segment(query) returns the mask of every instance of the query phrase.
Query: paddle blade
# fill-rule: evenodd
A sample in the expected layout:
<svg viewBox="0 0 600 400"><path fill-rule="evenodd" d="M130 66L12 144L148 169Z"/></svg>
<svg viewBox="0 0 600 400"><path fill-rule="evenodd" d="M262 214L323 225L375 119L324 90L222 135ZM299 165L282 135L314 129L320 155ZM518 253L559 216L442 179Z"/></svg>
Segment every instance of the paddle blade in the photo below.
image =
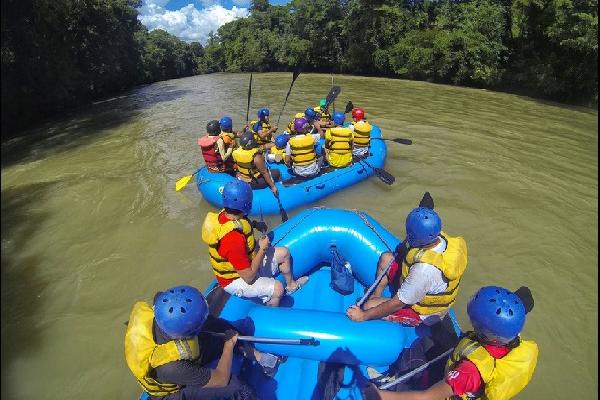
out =
<svg viewBox="0 0 600 400"><path fill-rule="evenodd" d="M176 182L175 190L178 191L179 191L185 187L189 182L192 179L193 175L188 175L190 176L186 176L180 179Z"/></svg>
<svg viewBox="0 0 600 400"><path fill-rule="evenodd" d="M410 145L412 144L412 140L408 139L398 138L394 138L396 139L390 139L393 141L400 144Z"/></svg>
<svg viewBox="0 0 600 400"><path fill-rule="evenodd" d="M425 192L419 204L419 208L420 207L428 208L433 210L434 208L434 202L429 192Z"/></svg>
<svg viewBox="0 0 600 400"><path fill-rule="evenodd" d="M300 74L301 70L300 71L300 67L297 67L293 72L292 85L293 83L297 78Z"/></svg>
<svg viewBox="0 0 600 400"><path fill-rule="evenodd" d="M247 104L246 123L248 123L249 119L249 112L251 96L252 80L252 74L251 72L250 77L248 91Z"/></svg>
<svg viewBox="0 0 600 400"><path fill-rule="evenodd" d="M384 183L388 185L392 185L395 181L395 177L388 172L380 168L374 168L374 171L377 177Z"/></svg>
<svg viewBox="0 0 600 400"><path fill-rule="evenodd" d="M288 220L288 216L287 213L283 207L280 199L278 195L276 197L278 203L280 215L282 220L282 222L286 222Z"/></svg>
<svg viewBox="0 0 600 400"><path fill-rule="evenodd" d="M333 86L328 94L326 98L326 103L325 108L327 109L331 103L335 100L341 91L341 88L338 86Z"/></svg>
<svg viewBox="0 0 600 400"><path fill-rule="evenodd" d="M346 114L350 112L351 112L354 107L352 102L351 101L348 101L347 105L346 103L346 107L344 113Z"/></svg>

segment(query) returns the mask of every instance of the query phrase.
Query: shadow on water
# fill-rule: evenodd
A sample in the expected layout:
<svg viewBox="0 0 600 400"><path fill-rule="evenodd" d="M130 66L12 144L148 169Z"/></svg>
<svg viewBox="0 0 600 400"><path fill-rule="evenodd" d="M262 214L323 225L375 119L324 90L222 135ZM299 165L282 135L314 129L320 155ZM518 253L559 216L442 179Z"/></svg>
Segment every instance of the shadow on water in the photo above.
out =
<svg viewBox="0 0 600 400"><path fill-rule="evenodd" d="M92 142L101 136L110 134L112 130L132 120L147 108L159 103L169 102L183 97L190 91L159 83L135 89L123 95L103 100L72 110L58 118L47 122L36 128L23 131L9 137L2 137L1 166L5 168L21 161L42 159L52 154L69 150ZM155 87L160 84L160 88Z"/></svg>
<svg viewBox="0 0 600 400"><path fill-rule="evenodd" d="M40 278L40 270L43 260L43 254L23 254L39 228L48 217L47 212L31 207L43 199L46 192L57 182L47 182L28 185L3 190L1 194L1 212L2 216L1 227L2 243L1 266L1 323L2 397L10 397L11 387L8 377L11 364L28 353L35 352L40 344L39 325L39 310L40 300L38 294L44 291L49 283ZM23 343L23 335L27 335L27 346L15 346L15 343Z"/></svg>

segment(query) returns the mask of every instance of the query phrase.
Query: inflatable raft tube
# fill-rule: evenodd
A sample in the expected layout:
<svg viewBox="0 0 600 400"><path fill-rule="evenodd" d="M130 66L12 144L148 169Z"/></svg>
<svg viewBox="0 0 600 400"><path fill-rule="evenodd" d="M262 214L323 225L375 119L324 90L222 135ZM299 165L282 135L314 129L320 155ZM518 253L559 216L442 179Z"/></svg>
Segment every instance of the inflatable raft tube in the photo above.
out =
<svg viewBox="0 0 600 400"><path fill-rule="evenodd" d="M362 181L374 175L374 170L363 162L356 162L351 166L326 172L312 179L289 185L285 185L281 182L276 183L283 208L287 211L313 203L331 194ZM222 208L222 199L221 195L223 186L236 178L224 173L210 173L205 166L198 170L196 177L197 187L204 199L217 208ZM250 215L275 214L279 213L279 207L278 202L269 188L253 190L253 205ZM370 155L364 160L373 167L380 168L384 165L387 153L385 141L377 139L382 137L380 128L374 124L371 136ZM269 163L269 168L280 170L283 182L294 178L291 172L284 164ZM321 139L317 152L325 141Z"/></svg>

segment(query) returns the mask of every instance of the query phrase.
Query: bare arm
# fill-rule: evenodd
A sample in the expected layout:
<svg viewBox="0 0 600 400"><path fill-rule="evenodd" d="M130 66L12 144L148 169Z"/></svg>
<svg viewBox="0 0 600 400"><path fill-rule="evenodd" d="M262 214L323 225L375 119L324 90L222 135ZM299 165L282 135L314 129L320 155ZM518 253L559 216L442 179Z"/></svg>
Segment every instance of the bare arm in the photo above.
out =
<svg viewBox="0 0 600 400"><path fill-rule="evenodd" d="M402 308L405 304L399 300L397 296L394 297L373 307L366 310L361 310L357 305L353 305L347 309L346 313L351 320L359 322L369 320L379 319L389 315Z"/></svg>
<svg viewBox="0 0 600 400"><path fill-rule="evenodd" d="M256 154L254 160L255 165L264 178L267 183L273 192L275 193L277 190L274 182L269 171L268 170L265 164L265 160L263 155L261 154Z"/></svg>
<svg viewBox="0 0 600 400"><path fill-rule="evenodd" d="M237 340L237 335L224 343L223 351L216 368L217 369L211 370L211 375L209 380L205 387L210 388L210 387L219 388L227 386L229 382L231 374L231 369L234 347Z"/></svg>
<svg viewBox="0 0 600 400"><path fill-rule="evenodd" d="M237 271L242 279L249 285L253 284L257 276L258 271L261 266L266 253L266 248L259 247L259 248L253 259L251 260L251 264L250 268L243 269Z"/></svg>
<svg viewBox="0 0 600 400"><path fill-rule="evenodd" d="M218 138L217 144L218 150L223 161L226 161L231 155L233 150L233 146L229 146L226 151L225 146L225 144L222 138Z"/></svg>

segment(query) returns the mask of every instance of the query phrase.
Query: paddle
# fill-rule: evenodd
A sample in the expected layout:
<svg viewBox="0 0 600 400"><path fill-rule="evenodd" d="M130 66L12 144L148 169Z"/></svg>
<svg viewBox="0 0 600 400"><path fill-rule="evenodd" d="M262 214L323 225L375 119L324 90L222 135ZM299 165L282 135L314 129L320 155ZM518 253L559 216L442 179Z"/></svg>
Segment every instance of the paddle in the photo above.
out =
<svg viewBox="0 0 600 400"><path fill-rule="evenodd" d="M252 74L251 72L250 77L248 90L247 101L247 106L246 121L246 125L248 125L249 117L249 112L251 96L252 78Z"/></svg>
<svg viewBox="0 0 600 400"><path fill-rule="evenodd" d="M279 194L275 196L277 200L280 214L282 221L282 222L286 222L288 220L288 216L287 213L283 207L280 199Z"/></svg>
<svg viewBox="0 0 600 400"><path fill-rule="evenodd" d="M290 94L295 81L299 75L301 71L300 72L300 67L297 67L293 72L292 82L288 91L285 98L284 103L278 117L277 123L277 127L279 125L280 119L283 112L287 103L288 98Z"/></svg>
<svg viewBox="0 0 600 400"><path fill-rule="evenodd" d="M388 185L392 185L395 181L395 177L388 172L383 169L375 167L369 164L366 160L362 159L360 159L357 161L364 163L369 167L373 169L376 176L384 183Z"/></svg>
<svg viewBox="0 0 600 400"><path fill-rule="evenodd" d="M319 341L312 337L308 338L298 339L291 339L271 338L251 336L238 336L238 341L257 342L262 343L275 344L298 345L302 345L317 346L320 344ZM207 331L208 332L202 332L209 334L213 336L221 337L225 337L227 335L224 333L211 332Z"/></svg>
<svg viewBox="0 0 600 400"><path fill-rule="evenodd" d="M429 366L434 363L447 356L454 350L454 346L425 364L421 366L416 368L412 371L405 374L397 378L390 382L388 382L379 387L381 389L387 389L408 379L420 372L424 370Z"/></svg>
<svg viewBox="0 0 600 400"><path fill-rule="evenodd" d="M180 191L182 189L187 185L194 175L196 175L200 170L199 168L197 171L192 174L181 178L176 182L175 189L176 191Z"/></svg>
<svg viewBox="0 0 600 400"><path fill-rule="evenodd" d="M349 102L347 103L345 109L344 114L346 114L350 112L351 112L354 107L352 102L351 101L347 101Z"/></svg>
<svg viewBox="0 0 600 400"><path fill-rule="evenodd" d="M335 100L341 91L341 88L338 86L332 86L326 98L326 103L324 109L328 109L329 105Z"/></svg>
<svg viewBox="0 0 600 400"><path fill-rule="evenodd" d="M412 140L408 139L398 138L389 138L374 137L376 138L371 138L371 140L375 140L374 139L378 140L391 141L401 144L407 145L411 145L412 144Z"/></svg>
<svg viewBox="0 0 600 400"><path fill-rule="evenodd" d="M404 240L401 247L398 252L398 257L393 257L388 264L384 269L381 274L377 277L375 281L368 289L360 300L356 304L359 308L363 305L374 290L379 284L383 278L387 273L396 258L403 259L408 248L408 243ZM425 207L430 209L434 209L434 202L429 192L425 192L422 198L419 203L419 207Z"/></svg>

